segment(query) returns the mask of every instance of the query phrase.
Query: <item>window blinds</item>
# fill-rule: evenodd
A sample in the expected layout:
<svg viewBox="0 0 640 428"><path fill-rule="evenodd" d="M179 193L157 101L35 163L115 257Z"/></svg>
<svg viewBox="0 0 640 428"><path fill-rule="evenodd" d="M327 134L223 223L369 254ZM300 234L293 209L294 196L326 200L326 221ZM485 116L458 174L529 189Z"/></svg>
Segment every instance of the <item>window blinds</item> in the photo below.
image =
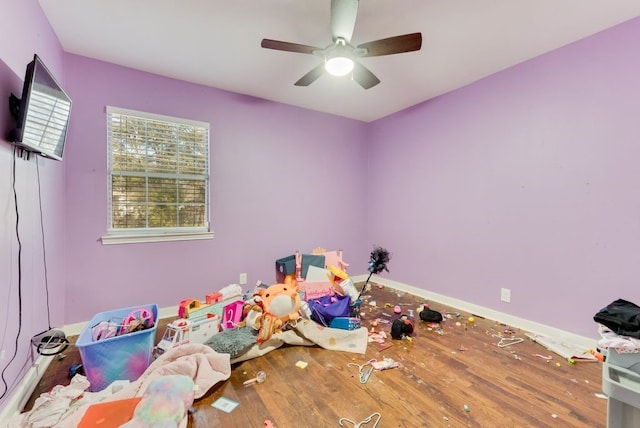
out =
<svg viewBox="0 0 640 428"><path fill-rule="evenodd" d="M208 229L209 161L209 125L205 123L108 107L107 112L109 187L109 230L152 230L167 229L174 233L176 229L194 231Z"/></svg>

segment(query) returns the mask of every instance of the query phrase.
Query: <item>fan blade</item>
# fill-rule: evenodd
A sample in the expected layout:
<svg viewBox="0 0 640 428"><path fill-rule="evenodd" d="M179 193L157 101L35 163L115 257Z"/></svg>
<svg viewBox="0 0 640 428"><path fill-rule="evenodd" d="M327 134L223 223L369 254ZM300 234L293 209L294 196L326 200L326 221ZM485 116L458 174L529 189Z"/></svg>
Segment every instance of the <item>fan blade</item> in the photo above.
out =
<svg viewBox="0 0 640 428"><path fill-rule="evenodd" d="M358 62L354 61L354 68L352 73L353 79L365 89L368 89L380 83L380 80L368 69L364 66Z"/></svg>
<svg viewBox="0 0 640 428"><path fill-rule="evenodd" d="M313 54L314 51L319 50L319 48L311 46L281 41L269 39L263 39L261 43L261 47L270 49L293 52L309 54Z"/></svg>
<svg viewBox="0 0 640 428"><path fill-rule="evenodd" d="M356 49L367 49L366 53L359 56L364 57L369 57L387 55L420 50L422 43L422 37L421 33L413 33L382 39L358 45Z"/></svg>
<svg viewBox="0 0 640 428"><path fill-rule="evenodd" d="M323 74L324 70L324 63L321 63L306 74L298 80L295 84L297 86L308 86L316 80Z"/></svg>
<svg viewBox="0 0 640 428"><path fill-rule="evenodd" d="M358 8L358 0L331 0L331 32L334 43L339 38L345 39L346 43L350 43L351 38L354 31Z"/></svg>

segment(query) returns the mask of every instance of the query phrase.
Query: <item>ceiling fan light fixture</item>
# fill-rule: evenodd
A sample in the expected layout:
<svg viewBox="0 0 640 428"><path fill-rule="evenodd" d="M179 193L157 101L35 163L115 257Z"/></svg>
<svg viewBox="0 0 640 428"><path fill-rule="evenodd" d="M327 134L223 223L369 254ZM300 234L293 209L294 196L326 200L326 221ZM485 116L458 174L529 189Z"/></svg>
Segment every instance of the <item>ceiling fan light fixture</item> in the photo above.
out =
<svg viewBox="0 0 640 428"><path fill-rule="evenodd" d="M375 40L361 44L351 45L351 39L355 25L359 0L331 0L331 18L330 23L332 43L323 48L283 41L267 39L262 39L261 46L265 48L283 51L317 55L325 61L318 64L293 84L297 86L308 86L325 73L335 76L344 76L348 75L364 89L370 89L381 81L358 60L361 58L383 56L421 50L422 43L422 33L412 33Z"/></svg>
<svg viewBox="0 0 640 428"><path fill-rule="evenodd" d="M353 70L354 66L353 60L347 57L341 56L337 56L329 58L325 61L325 68L328 73L334 76L344 76L348 74Z"/></svg>

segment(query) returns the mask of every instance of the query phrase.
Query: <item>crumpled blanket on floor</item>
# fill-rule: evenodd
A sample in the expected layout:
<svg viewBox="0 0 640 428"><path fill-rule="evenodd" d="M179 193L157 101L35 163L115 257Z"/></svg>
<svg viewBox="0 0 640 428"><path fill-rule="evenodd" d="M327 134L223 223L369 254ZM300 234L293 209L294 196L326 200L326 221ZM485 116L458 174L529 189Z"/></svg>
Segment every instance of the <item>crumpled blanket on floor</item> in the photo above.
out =
<svg viewBox="0 0 640 428"><path fill-rule="evenodd" d="M316 345L329 350L350 352L364 354L366 351L368 340L368 333L367 329L363 327L353 330L348 330L325 327L311 320L299 320L291 329L275 334L268 340L259 344L257 343L251 347L244 353L232 359L231 364L247 360L261 356L285 344L293 345L312 346Z"/></svg>
<svg viewBox="0 0 640 428"><path fill-rule="evenodd" d="M129 421L121 425L120 428L147 428L174 427L184 423L187 419L188 413L195 399L195 384L190 377L183 375L165 375L154 380L148 387L133 411L133 414ZM92 424L95 419L102 418L101 414L87 421ZM123 414L124 418L129 418L129 414Z"/></svg>
<svg viewBox="0 0 640 428"><path fill-rule="evenodd" d="M182 375L189 376L193 381L196 387L195 398L201 398L214 385L229 378L231 373L230 358L228 354L217 353L209 347L201 344L190 343L171 349L155 360L136 381L128 383L116 392L103 398L101 395L97 400L90 400L93 394L105 394L101 392L85 392L86 399L70 406L57 423L49 426L56 428L73 428L77 427L88 407L97 402L107 402L142 396L149 386L154 380L166 375ZM33 427L29 420L36 408L29 412L21 414L12 426L23 427ZM186 416L181 423L180 427L186 427L187 421Z"/></svg>

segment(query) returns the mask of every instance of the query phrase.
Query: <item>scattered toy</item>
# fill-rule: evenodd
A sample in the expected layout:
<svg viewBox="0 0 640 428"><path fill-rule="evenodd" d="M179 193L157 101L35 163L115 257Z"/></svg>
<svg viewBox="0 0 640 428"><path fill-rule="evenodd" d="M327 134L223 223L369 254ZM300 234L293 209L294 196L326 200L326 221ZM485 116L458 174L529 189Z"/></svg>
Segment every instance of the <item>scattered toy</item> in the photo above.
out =
<svg viewBox="0 0 640 428"><path fill-rule="evenodd" d="M372 362L371 364L373 368L380 371L399 367L400 365L399 363L394 360L390 358L385 358L382 359L384 360L377 360Z"/></svg>
<svg viewBox="0 0 640 428"><path fill-rule="evenodd" d="M392 343L388 343L383 345L382 345L378 351L379 352L381 352L394 346L393 345Z"/></svg>
<svg viewBox="0 0 640 428"><path fill-rule="evenodd" d="M365 384L373 371L373 364L376 360L372 359L362 364L352 363L348 363L347 366L353 366L358 368L358 372L360 383Z"/></svg>
<svg viewBox="0 0 640 428"><path fill-rule="evenodd" d="M345 426L342 422L348 422L355 428L359 428L371 422L375 420L375 421L371 428L376 428L381 419L381 414L377 412L372 414L360 422L356 422L347 418L340 418L338 422L341 427Z"/></svg>
<svg viewBox="0 0 640 428"><path fill-rule="evenodd" d="M534 354L534 356L547 360L547 362L552 359L552 356L550 355L548 355Z"/></svg>
<svg viewBox="0 0 640 428"><path fill-rule="evenodd" d="M420 311L419 312L419 317L421 321L432 322L439 323L443 321L443 315L439 312L431 309L425 308Z"/></svg>
<svg viewBox="0 0 640 428"><path fill-rule="evenodd" d="M263 383L266 379L267 376L265 371L259 371L256 373L256 377L243 382L243 385L247 386L256 383Z"/></svg>
<svg viewBox="0 0 640 428"><path fill-rule="evenodd" d="M83 364L75 364L71 365L68 372L68 376L71 378L78 374L84 375L84 369L82 365Z"/></svg>
<svg viewBox="0 0 640 428"><path fill-rule="evenodd" d="M391 335L393 339L402 339L412 334L414 330L414 324L405 314L399 318L393 321L391 328Z"/></svg>
<svg viewBox="0 0 640 428"><path fill-rule="evenodd" d="M494 335L492 336L500 339L500 341L495 345L502 348L503 347L511 346L512 345L523 342L524 340L523 338L515 337L505 337L498 335Z"/></svg>

